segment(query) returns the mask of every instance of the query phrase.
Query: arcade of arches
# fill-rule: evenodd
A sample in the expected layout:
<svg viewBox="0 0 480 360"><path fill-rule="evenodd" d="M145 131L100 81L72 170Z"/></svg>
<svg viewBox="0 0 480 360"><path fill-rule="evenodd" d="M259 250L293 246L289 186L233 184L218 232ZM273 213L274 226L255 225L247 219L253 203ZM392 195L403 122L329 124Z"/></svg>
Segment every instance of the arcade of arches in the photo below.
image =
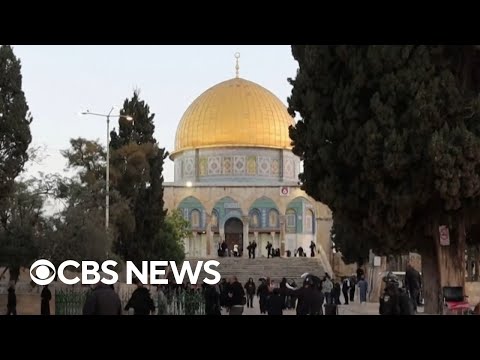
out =
<svg viewBox="0 0 480 360"><path fill-rule="evenodd" d="M288 250L293 251L301 246L307 251L311 241L315 242L318 253L328 264L331 251L330 231L332 223L331 211L326 206L309 197L299 186L300 160L292 151L289 127L295 123L283 102L271 92L257 83L241 78L238 63L235 77L210 87L191 103L180 120L176 133L175 146L169 158L174 161L174 182L164 184L164 203L166 209L179 209L191 225L191 237L185 240L186 256L192 258L216 258L219 243L225 240L230 249L237 243L245 257L249 241L255 240L257 244L257 257L267 256L266 246L268 241L284 256Z"/></svg>
<svg viewBox="0 0 480 360"><path fill-rule="evenodd" d="M291 196L281 196L277 187L247 188L200 187L196 189L181 187L165 187L165 201L168 208L180 209L185 219L191 223L192 236L184 241L188 258L209 258L216 257L219 243L226 241L229 249L233 250L234 243L238 245L240 250L246 255L248 243L254 240L257 242L257 256L267 256L266 243L271 242L274 248L279 248L283 257L288 249L292 252L301 245L307 252L311 241L315 242L318 250L328 258L330 243L329 234L331 226L331 213L327 207L305 196L302 190L298 188L290 189ZM250 198L259 193L270 194L256 199Z"/></svg>

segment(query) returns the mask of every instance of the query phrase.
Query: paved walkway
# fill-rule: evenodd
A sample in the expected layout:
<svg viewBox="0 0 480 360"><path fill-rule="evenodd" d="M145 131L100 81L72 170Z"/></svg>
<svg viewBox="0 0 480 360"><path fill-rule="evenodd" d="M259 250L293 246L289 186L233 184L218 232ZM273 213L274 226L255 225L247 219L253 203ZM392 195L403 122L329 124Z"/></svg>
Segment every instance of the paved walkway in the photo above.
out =
<svg viewBox="0 0 480 360"><path fill-rule="evenodd" d="M346 305L339 305L339 315L378 315L379 305L378 303L366 303L362 304L356 303ZM245 305L243 315L260 315L259 302L258 297L254 297L254 308L247 308ZM285 315L296 315L296 310L286 310L282 313ZM224 309L221 315L229 315Z"/></svg>

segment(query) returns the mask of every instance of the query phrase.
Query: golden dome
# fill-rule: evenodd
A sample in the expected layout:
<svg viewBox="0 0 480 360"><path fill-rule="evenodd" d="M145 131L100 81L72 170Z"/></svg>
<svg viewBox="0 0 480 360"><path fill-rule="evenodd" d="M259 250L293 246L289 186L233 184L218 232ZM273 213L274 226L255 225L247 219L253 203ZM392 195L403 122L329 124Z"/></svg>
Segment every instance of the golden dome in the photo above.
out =
<svg viewBox="0 0 480 360"><path fill-rule="evenodd" d="M185 150L192 149L218 147L257 147L287 149L291 149L291 140L289 136L289 126L295 123L289 114L284 104L272 93L258 84L239 78L234 78L213 86L198 97L187 109L179 123L176 134L174 154Z"/></svg>

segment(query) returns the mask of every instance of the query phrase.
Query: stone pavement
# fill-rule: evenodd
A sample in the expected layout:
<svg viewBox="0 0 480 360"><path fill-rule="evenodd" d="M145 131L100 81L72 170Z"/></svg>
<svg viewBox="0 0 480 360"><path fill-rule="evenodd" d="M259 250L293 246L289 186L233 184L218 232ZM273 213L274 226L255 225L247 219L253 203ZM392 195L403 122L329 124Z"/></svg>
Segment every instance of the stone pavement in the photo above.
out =
<svg viewBox="0 0 480 360"><path fill-rule="evenodd" d="M378 315L379 305L378 303L368 303L360 304L355 302L352 304L339 306L339 315ZM245 305L243 315L260 315L259 302L258 297L254 297L254 308L247 308ZM286 310L282 313L285 315L295 315L297 311L293 310ZM221 315L229 315L224 309Z"/></svg>

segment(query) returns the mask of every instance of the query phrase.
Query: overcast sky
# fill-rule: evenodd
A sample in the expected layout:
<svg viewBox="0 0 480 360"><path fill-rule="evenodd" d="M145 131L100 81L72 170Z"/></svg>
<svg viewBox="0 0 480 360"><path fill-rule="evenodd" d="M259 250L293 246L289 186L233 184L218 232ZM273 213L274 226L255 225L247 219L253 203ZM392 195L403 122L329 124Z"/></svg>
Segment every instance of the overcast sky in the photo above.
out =
<svg viewBox="0 0 480 360"><path fill-rule="evenodd" d="M235 76L235 53L240 51L240 76L264 86L278 96L285 104L291 90L286 78L295 76L297 65L292 56L289 45L279 46L266 45L170 46L40 46L14 45L14 53L22 61L23 88L34 120L31 126L33 140L32 145L45 147L46 158L39 164L29 164L27 174L35 175L40 171L47 173L63 173L66 163L58 151L69 148L69 139L79 137L98 140L106 145L106 124L103 118L80 116L79 112L89 109L93 112L108 113L112 106L121 107L125 98L132 96L134 89L140 89L142 98L149 104L151 112L155 113L155 134L160 146L172 151L177 126L184 112L196 97L211 86ZM168 159L164 174L165 181L173 181L173 163ZM118 125L112 121L112 128Z"/></svg>

